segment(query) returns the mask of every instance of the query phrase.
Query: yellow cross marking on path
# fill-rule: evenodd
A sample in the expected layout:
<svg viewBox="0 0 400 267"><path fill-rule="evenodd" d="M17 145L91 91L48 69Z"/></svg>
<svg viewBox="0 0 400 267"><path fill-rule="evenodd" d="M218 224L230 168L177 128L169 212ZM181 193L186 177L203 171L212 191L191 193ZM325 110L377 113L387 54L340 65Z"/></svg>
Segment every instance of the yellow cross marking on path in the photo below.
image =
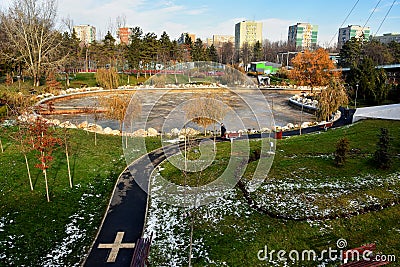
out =
<svg viewBox="0 0 400 267"><path fill-rule="evenodd" d="M117 256L119 252L119 249L125 248L129 248L131 249L135 247L135 243L122 243L123 235L124 237L124 232L117 232L116 239L115 237L114 243L110 244L100 244L99 243L98 248L106 248L111 249L111 251L108 257L107 262L115 262Z"/></svg>

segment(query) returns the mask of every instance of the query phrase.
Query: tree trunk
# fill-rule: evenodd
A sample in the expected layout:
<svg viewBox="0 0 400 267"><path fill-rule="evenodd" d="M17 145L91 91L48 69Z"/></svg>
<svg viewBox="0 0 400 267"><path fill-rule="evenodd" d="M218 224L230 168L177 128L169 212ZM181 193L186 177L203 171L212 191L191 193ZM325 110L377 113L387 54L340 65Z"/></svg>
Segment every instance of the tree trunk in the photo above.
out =
<svg viewBox="0 0 400 267"><path fill-rule="evenodd" d="M213 132L213 137L214 141L213 144L213 150L215 153L216 149L216 128L214 123Z"/></svg>
<svg viewBox="0 0 400 267"><path fill-rule="evenodd" d="M45 177L46 192L47 201L50 202L49 191L48 185L47 172L45 168L43 169L44 179ZM42 166L45 167L45 166L46 165Z"/></svg>
<svg viewBox="0 0 400 267"><path fill-rule="evenodd" d="M68 140L65 140L65 149L67 164L68 174L70 186L71 189L73 187L71 174L70 167L69 157L68 148L67 142L66 141Z"/></svg>
<svg viewBox="0 0 400 267"><path fill-rule="evenodd" d="M128 146L128 133L126 130L125 135L125 147L127 150Z"/></svg>
<svg viewBox="0 0 400 267"><path fill-rule="evenodd" d="M68 88L70 86L69 75L66 71L65 80L66 78L66 87Z"/></svg>
<svg viewBox="0 0 400 267"><path fill-rule="evenodd" d="M30 170L27 157L25 153L24 152L24 156L27 170L28 174L29 180L31 191L33 191L34 190L32 181L31 176Z"/></svg>
<svg viewBox="0 0 400 267"><path fill-rule="evenodd" d="M191 224L190 241L189 251L188 266L191 267L192 265L191 260L192 256L193 240L194 221L194 210L191 217Z"/></svg>
<svg viewBox="0 0 400 267"><path fill-rule="evenodd" d="M0 145L1 153L4 153L4 150L1 138L0 139Z"/></svg>

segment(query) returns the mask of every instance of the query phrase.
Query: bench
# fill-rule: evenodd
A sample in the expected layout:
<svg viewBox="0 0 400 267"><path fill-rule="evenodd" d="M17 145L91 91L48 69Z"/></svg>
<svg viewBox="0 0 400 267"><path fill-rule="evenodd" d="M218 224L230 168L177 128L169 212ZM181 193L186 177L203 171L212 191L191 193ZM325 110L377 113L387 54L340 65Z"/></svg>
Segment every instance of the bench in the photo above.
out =
<svg viewBox="0 0 400 267"><path fill-rule="evenodd" d="M153 233L151 233L150 237L146 238L141 238L137 241L130 265L130 267L141 267L150 266L149 264L148 257L150 252L150 248L153 236Z"/></svg>
<svg viewBox="0 0 400 267"><path fill-rule="evenodd" d="M241 137L241 133L226 133L224 137L227 139L229 139L231 142L235 139Z"/></svg>
<svg viewBox="0 0 400 267"><path fill-rule="evenodd" d="M320 128L325 130L325 131L329 128L333 126L333 122L327 122L323 124L320 124L319 126Z"/></svg>
<svg viewBox="0 0 400 267"><path fill-rule="evenodd" d="M377 260L375 255L373 255L373 251L376 250L376 244L368 244L363 246L344 251L343 250L342 258L344 262L345 263L339 267L370 267L381 266L389 264L391 262L385 261L381 261ZM351 263L347 261L352 260Z"/></svg>

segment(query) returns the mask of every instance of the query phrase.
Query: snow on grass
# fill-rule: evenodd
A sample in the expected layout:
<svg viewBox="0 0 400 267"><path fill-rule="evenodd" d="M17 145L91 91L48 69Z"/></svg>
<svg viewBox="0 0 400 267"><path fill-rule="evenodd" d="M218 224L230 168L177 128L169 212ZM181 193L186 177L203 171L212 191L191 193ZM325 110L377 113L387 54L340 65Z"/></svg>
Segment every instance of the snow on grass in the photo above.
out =
<svg viewBox="0 0 400 267"><path fill-rule="evenodd" d="M2 217L0 219L0 233L2 233L2 238L0 241L0 260L5 259L7 259L7 264L12 264L14 261L14 259L9 257L7 254L7 250L16 248L15 241L19 239L25 237L22 235L12 235L6 234L5 229L8 225L14 224L14 220L6 217L7 216L10 216L9 212L6 216Z"/></svg>
<svg viewBox="0 0 400 267"><path fill-rule="evenodd" d="M250 215L251 211L247 207L243 199L238 199L234 189L229 190L224 197L218 198L217 201L211 203L206 206L201 206L196 210L169 205L161 201L159 196L163 193L163 189L159 184L157 179L159 172L151 178L151 187L149 207L147 220L145 226L145 236L149 236L153 232L153 239L150 256L152 262L158 265L166 264L169 266L183 266L188 264L190 237L190 232L192 216L194 216L195 220L199 220L218 231L218 224L223 220L225 216L232 215L244 217ZM211 259L202 237L194 237L193 242L193 249L192 257L202 259L208 264L213 264L213 266L227 266L226 263ZM238 228L235 230L241 230L235 225L231 225L232 228Z"/></svg>
<svg viewBox="0 0 400 267"><path fill-rule="evenodd" d="M400 193L399 184L400 173L395 173L384 177L380 176L368 175L364 177L355 177L345 180L324 181L297 177L296 179L276 180L271 179L266 181L259 191L254 194L259 205L275 213L289 215L295 218L299 218L313 216L327 216L333 214L338 214L349 213L373 205L383 205L388 200L397 198ZM366 191L376 188L389 188L383 199L369 195Z"/></svg>
<svg viewBox="0 0 400 267"><path fill-rule="evenodd" d="M4 229L3 229L5 225L6 219L7 221L6 217L1 217L0 220L0 232L4 232Z"/></svg>
<svg viewBox="0 0 400 267"><path fill-rule="evenodd" d="M53 266L79 266L79 262L73 264L65 262L68 257L73 251L74 246L82 239L85 238L86 233L86 229L81 225L89 220L89 223L93 221L94 215L87 212L81 209L79 212L70 216L70 222L65 227L65 233L66 237L51 251L45 256L41 265L50 267ZM86 202L88 198L98 197L98 195L88 194L83 194L79 202L80 206L85 206L84 202Z"/></svg>
<svg viewBox="0 0 400 267"><path fill-rule="evenodd" d="M370 195L364 191L375 188L387 188L388 195L397 198L400 194L399 183L400 173L395 173L385 177L369 175L362 177L355 177L345 180L339 179L328 181L309 179L266 180L261 189L253 194L260 205L274 212L281 214L287 214L295 218L300 218L306 216L325 216L334 213L346 213L374 204L382 204L385 199ZM253 212L242 197L238 197L236 189L231 189L225 196L210 204L199 208L195 211L183 208L172 206L160 201L160 195L164 192L157 179L158 173L151 178L150 200L147 221L145 225L145 237L153 233L153 239L150 256L150 261L157 265L179 266L187 265L189 250L191 215L196 213L195 219L206 225L216 233L223 234L219 229L223 223L224 217L232 215L242 218L250 216ZM216 266L226 266L226 264L210 257L209 248L205 246L204 240L200 237L194 237L193 244L193 257L202 259L204 264ZM318 227L321 233L328 233L332 230L331 226L323 221L308 220L309 225ZM243 230L240 225L233 224L228 226L239 232ZM282 262L268 262L272 266L281 266ZM343 199L345 206L342 202L334 203L333 199ZM321 262L319 266L326 266L327 262ZM308 170L301 170L302 175ZM258 227L253 227L255 234Z"/></svg>

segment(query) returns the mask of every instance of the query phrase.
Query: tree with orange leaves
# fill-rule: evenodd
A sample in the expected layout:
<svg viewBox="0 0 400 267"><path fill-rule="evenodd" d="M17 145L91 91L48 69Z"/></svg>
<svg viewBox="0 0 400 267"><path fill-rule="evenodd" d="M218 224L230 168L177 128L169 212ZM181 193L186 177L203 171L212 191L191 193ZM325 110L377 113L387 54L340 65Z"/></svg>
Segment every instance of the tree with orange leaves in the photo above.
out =
<svg viewBox="0 0 400 267"><path fill-rule="evenodd" d="M61 139L54 136L54 133L51 129L49 123L42 118L38 116L35 122L29 126L29 131L32 137L30 142L35 150L39 152L37 156L39 163L34 166L39 169L43 172L45 180L46 191L47 201L50 202L48 182L47 173L47 169L49 168L52 161L53 160L52 153L56 145L61 145Z"/></svg>
<svg viewBox="0 0 400 267"><path fill-rule="evenodd" d="M324 86L328 85L332 78L337 78L341 76L341 73L338 71L331 71L336 68L327 51L321 48L317 50L312 52L307 50L302 53L297 54L292 61L293 69L290 71L289 76L290 78L295 80L298 85L303 86L307 86L311 87L311 91L312 93L315 86Z"/></svg>

